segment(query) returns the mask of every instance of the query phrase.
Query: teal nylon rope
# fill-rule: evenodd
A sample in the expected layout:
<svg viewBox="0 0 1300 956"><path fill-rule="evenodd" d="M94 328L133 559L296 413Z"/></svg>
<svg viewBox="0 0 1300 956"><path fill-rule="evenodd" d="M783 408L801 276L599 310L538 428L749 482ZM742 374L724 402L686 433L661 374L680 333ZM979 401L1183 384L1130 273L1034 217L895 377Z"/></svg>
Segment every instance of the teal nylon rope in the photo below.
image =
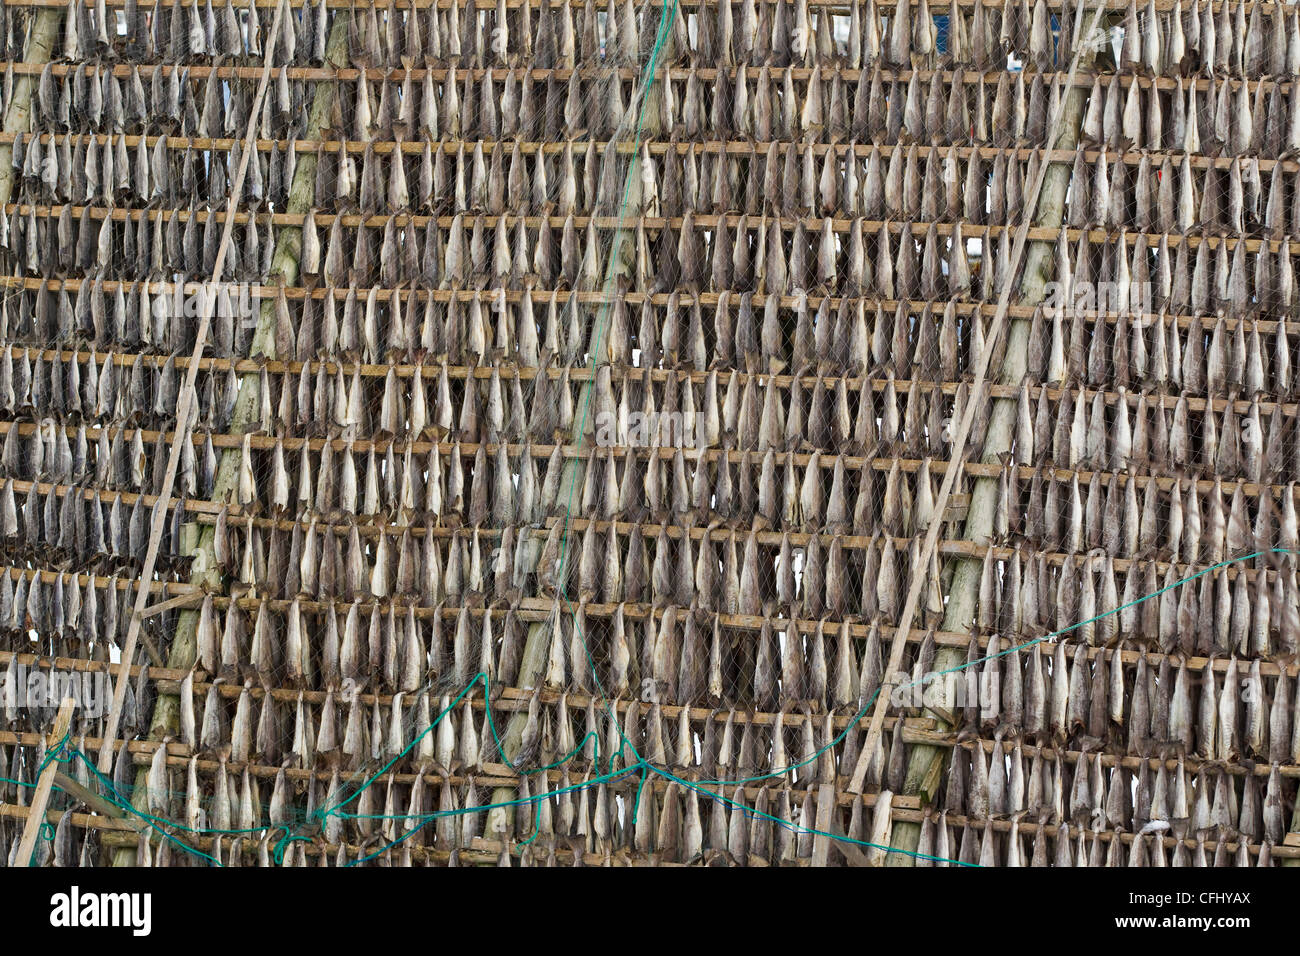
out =
<svg viewBox="0 0 1300 956"><path fill-rule="evenodd" d="M575 627L608 713L622 741L618 750L609 756L609 772L579 784L518 799L428 814L358 815L343 810L418 745L481 679L484 686L486 718L499 753L509 768L525 776L560 767L579 754L589 738L595 738L596 765L599 770L599 737L590 731L568 755L546 765L521 771L507 756L493 718L488 674L479 672L414 740L340 803L313 811L310 819L322 821L331 816L355 819L385 819L424 820L420 825L368 856L349 862L349 867L375 858L441 817L535 804L539 822L541 814L540 799L608 782L641 771L632 809L632 821L635 826L642 791L649 771L744 812L794 830L923 859L969 866L975 865L867 842L796 825L706 789L710 786L739 785L771 779L809 765L843 741L869 711L885 685L878 688L840 734L810 756L785 768L735 780L687 781L641 756L628 738L603 687L589 647L575 616ZM671 10L663 0L664 15L648 61L623 198L605 281L606 290L610 289L624 228L634 171L638 161L648 97L656 78L658 57L672 26L680 0L673 0ZM103 776L78 748L66 752L67 734L41 763L41 770L54 758L64 762L79 757L108 789L108 799L117 806L146 820L158 828L169 827L196 834L236 834L277 828L284 831L274 850L276 864L281 862L286 848L294 841L310 842L308 837L296 834L287 824L243 830L196 829L147 814L122 798L112 781ZM1251 559L1265 553L1295 553L1277 548L1227 560L1112 610L1035 639L937 673L941 677L1033 646L1127 609L1230 564ZM571 469L559 555L560 594L571 614L574 610L565 585L573 501L576 490L576 469ZM596 369L611 303L607 292L596 317L590 372ZM594 382L594 373L585 382L578 436L584 435ZM158 831L182 848L221 867L221 862L162 830ZM614 760L621 757L625 746L638 759L622 771L614 772ZM535 824L532 836L516 846L531 844L539 833ZM0 777L0 781L25 786L32 784ZM913 680L895 689L905 689L921 682Z"/></svg>
<svg viewBox="0 0 1300 956"><path fill-rule="evenodd" d="M623 236L634 171L638 162L646 109L650 93L656 79L659 53L671 30L680 0L674 0L669 10L668 0L663 0L663 15L645 72L649 76L644 82L633 142L633 148L619 214L619 228L616 232L604 283L607 294L601 298L608 300L616 262L615 253L622 250L619 237ZM586 425L602 343L611 303L603 300L597 318L588 378L584 384L581 417L576 435L579 444L586 430ZM570 468L568 496L565 507L559 557L559 594L572 615L574 608L567 595L567 563L573 502L576 489L577 468ZM574 623L606 707L607 712L621 738L620 750L610 758L611 768L615 756L621 756L624 745L631 750L640 760L640 756L626 735L614 712L598 675L586 640L574 616Z"/></svg>
<svg viewBox="0 0 1300 956"><path fill-rule="evenodd" d="M1298 553L1285 549L1274 548L1266 551L1258 551L1236 558L1229 559L1203 569L1185 578L1101 614L1018 645L1011 646L1004 650L935 673L935 676L943 676L1032 647L1141 604L1179 586L1196 580L1204 575L1239 562L1248 561L1267 553L1290 554ZM772 772L735 781L712 780L701 782L711 784L756 782L778 776L812 763L828 750L843 741L851 729L868 713L883 688L883 682L843 731L827 745L802 761ZM915 686L921 681L911 681L894 688L900 690Z"/></svg>
<svg viewBox="0 0 1300 956"><path fill-rule="evenodd" d="M638 159L648 97L656 78L658 57L672 27L679 0L674 0L669 10L668 0L663 0L663 16L645 69L640 109L635 127L632 152L618 217L619 227L615 232L615 243L612 247L604 282L606 294L597 313L589 371L592 373L584 383L579 426L576 433L579 443L585 431L594 383L594 373L597 366L606 322L611 305L608 294L613 280L616 258L622 247L621 241L631 190L633 173ZM627 737L603 688L586 640L575 620L575 626L604 701L605 709L621 739L619 749L609 756L609 773L604 775L607 780L614 776L614 760L621 757L625 747L631 750L639 759L630 769L635 770L645 763ZM577 467L570 469L568 494L565 506L558 564L560 585L559 594L572 614L572 605L567 596L566 577L572 510L576 487ZM490 699L486 703L487 716L499 753L509 763L491 715ZM507 801L482 809L517 806L525 801ZM557 766L571 758L567 757L550 766ZM597 779L584 784L588 786L601 781ZM409 837L414 830L393 843ZM580 743L574 754L582 748ZM386 847L377 852L383 853Z"/></svg>
<svg viewBox="0 0 1300 956"><path fill-rule="evenodd" d="M734 780L687 781L665 769L656 766L638 754L638 761L625 771L648 770L753 816L757 816L800 831L853 843L866 847L901 853L917 858L966 866L976 866L959 860L935 857L900 848L870 843L801 826L795 827L778 817L755 810L717 793L704 789L709 786L739 785L769 779L810 764L844 740L850 732L870 710L884 685L876 690L843 731L827 744L802 761L768 773ZM1031 640L939 672L939 676L964 670L972 666L1011 654L1049 640L1128 609L1219 569L1269 553L1288 554L1296 553L1287 549L1274 548L1267 551L1258 551L1209 566L1183 579L1088 619ZM500 806L516 806L535 798L529 798L472 808L476 812ZM640 792L646 778L643 772L633 807L633 823L635 824ZM916 686L920 680L898 685L898 690ZM586 785L604 782L597 778ZM593 675L600 681L592 661ZM412 834L408 834L393 843L399 842ZM586 654L591 661L589 648Z"/></svg>
<svg viewBox="0 0 1300 956"><path fill-rule="evenodd" d="M371 854L348 863L349 867L376 858L438 818L534 804L540 821L540 800L612 781L641 772L633 812L647 776L650 772L753 816L781 825L788 829L918 858L967 866L976 865L859 840L802 826L747 806L706 788L713 786L737 786L769 779L807 765L844 740L851 728L863 718L880 693L879 687L844 731L810 757L770 773L732 780L689 781L641 757L627 768L602 774L583 782L517 799L420 815L402 814L355 814L341 810L415 747L481 679L485 688L487 718L492 724L489 675L479 672L413 743L350 796L334 806L315 810L312 817L322 819L332 815L347 819L422 820L415 828ZM276 863L282 862L284 850L294 841L310 842L308 837L294 834L288 824L240 829L195 828L142 811L121 795L115 786L78 747L69 747L70 732L48 751L39 769L54 761L81 760L105 790L104 797L117 807L150 823L161 834L180 848L221 867L224 863L173 836L166 828L202 835L231 835L282 829L283 833L275 848ZM1136 606L1222 568L1268 554L1297 554L1289 549L1273 548L1222 561L1134 600L1080 622L937 673L941 675L952 673L1023 650ZM566 763L581 751L582 742L570 754L553 764L521 772L534 773ZM0 782L31 788L36 784L0 776ZM538 833L535 825L533 836L517 845L521 847L534 841ZM921 680L898 685L898 690L918 685Z"/></svg>

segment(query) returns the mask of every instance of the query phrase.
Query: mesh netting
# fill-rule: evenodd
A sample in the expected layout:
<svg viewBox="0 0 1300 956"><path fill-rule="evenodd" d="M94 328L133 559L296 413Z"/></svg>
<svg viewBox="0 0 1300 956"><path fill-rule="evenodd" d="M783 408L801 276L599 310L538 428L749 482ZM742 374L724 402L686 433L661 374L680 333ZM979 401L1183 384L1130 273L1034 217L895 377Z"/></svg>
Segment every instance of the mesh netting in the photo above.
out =
<svg viewBox="0 0 1300 956"><path fill-rule="evenodd" d="M1300 619L1297 579L1296 286L1289 235L1299 234L1300 12L1279 3L966 2L687 0L347 4L288 0L48 6L9 0L3 14L5 130L0 137L0 560L0 859L11 865L706 864L761 865L1264 865L1289 856L1300 727L1292 718ZM61 774L46 805L32 806L43 773ZM24 859L23 828L47 823Z"/></svg>

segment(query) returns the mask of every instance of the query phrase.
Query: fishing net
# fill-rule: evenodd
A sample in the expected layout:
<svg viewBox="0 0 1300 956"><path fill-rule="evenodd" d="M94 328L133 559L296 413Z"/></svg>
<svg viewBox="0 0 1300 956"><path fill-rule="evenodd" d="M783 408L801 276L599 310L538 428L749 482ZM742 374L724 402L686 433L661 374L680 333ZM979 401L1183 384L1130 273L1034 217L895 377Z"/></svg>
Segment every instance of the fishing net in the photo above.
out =
<svg viewBox="0 0 1300 956"><path fill-rule="evenodd" d="M6 6L0 321L0 858L10 865L594 865L1264 865L1286 856L1300 737L1290 715L1300 614L1296 580L1293 219L1300 14L1280 4L1026 2L917 4L679 0L353 5L273 0L194 5ZM56 785L31 859L18 856L38 777L49 770L85 789ZM68 728L54 726L65 694L78 700Z"/></svg>

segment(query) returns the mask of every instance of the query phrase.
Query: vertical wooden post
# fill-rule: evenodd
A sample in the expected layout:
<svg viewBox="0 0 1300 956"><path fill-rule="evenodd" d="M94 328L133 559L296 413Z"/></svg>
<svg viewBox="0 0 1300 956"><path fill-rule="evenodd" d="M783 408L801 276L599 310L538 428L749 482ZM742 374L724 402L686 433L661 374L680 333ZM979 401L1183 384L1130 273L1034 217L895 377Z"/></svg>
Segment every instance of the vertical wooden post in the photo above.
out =
<svg viewBox="0 0 1300 956"><path fill-rule="evenodd" d="M517 684L522 688L535 687L543 679L553 626L560 625L549 619L530 624L521 661ZM512 715L501 738L501 748L506 762L512 764L518 752L527 718L527 712L521 709ZM585 459L575 456L567 461L560 493L567 496L570 488L579 489L585 473L584 466ZM508 828L513 820L512 808L498 807L488 812L484 833L489 840L494 832ZM492 803L499 804L515 799L515 788L501 787L493 791ZM580 420L574 422L570 437L572 443L580 449L583 445L583 426ZM571 533L563 556L566 567L571 567L576 536Z"/></svg>
<svg viewBox="0 0 1300 956"><path fill-rule="evenodd" d="M50 757L47 750L47 763L40 775L24 826L16 859L22 867L30 866L42 825L45 821L45 815L50 793L59 770L58 761ZM65 697L61 702L52 731L47 740L47 747L57 747L69 730L75 701L72 697Z"/></svg>
<svg viewBox="0 0 1300 956"><path fill-rule="evenodd" d="M942 630L965 633L974 622L982 564L980 558L957 558L954 563ZM926 803L934 800L943 760L948 756L947 748L918 744L911 745L902 794L921 796ZM1036 210L1036 226L1059 227L1064 219L1064 205L1071 175L1070 163L1056 162L1048 166ZM1027 246L1019 299L1021 305L1035 305L1041 301L1052 272L1053 242L1036 240ZM998 481L996 477L975 479L963 539L986 545L992 530ZM1013 398L993 398L993 403L981 461L996 464L1002 454L1010 450L1017 403ZM998 381L1003 384L1018 384L1025 376L1030 319L1015 319L1007 326L1008 346ZM1077 145L1087 91L1081 87L1073 87L1066 97L1055 149L1072 150ZM890 846L914 851L920 838L920 824L900 820L893 826ZM932 669L942 671L962 665L966 656L962 648L944 647L937 649ZM886 864L890 866L912 866L916 858L904 853L890 853ZM1080 68L1094 60L1094 51L1084 46L1079 53ZM934 685L937 694L946 695L953 686L941 681ZM952 711L952 700L943 700L944 709ZM1075 37L1075 44L1083 42L1083 37ZM949 729L941 720L940 728Z"/></svg>
<svg viewBox="0 0 1300 956"><path fill-rule="evenodd" d="M24 63L43 64L49 62L63 19L63 8L43 7L35 9L25 49ZM7 133L27 132L30 126L31 103L39 78L38 74L24 72L14 77L13 95L5 110L3 131ZM8 204L12 195L13 185L12 143L0 144L0 205Z"/></svg>
<svg viewBox="0 0 1300 956"><path fill-rule="evenodd" d="M832 784L821 784L818 788L814 829L818 832L814 835L811 862L814 867L826 867L829 863L829 854L831 843L831 834L839 827L837 822L836 787Z"/></svg>
<svg viewBox="0 0 1300 956"><path fill-rule="evenodd" d="M186 610L179 617L177 630L169 651L168 667L186 671L195 661L198 611ZM302 230L287 226L278 233L271 274L291 284L297 280ZM314 202L316 154L299 156L286 211L292 214L304 214ZM241 376L230 429L232 433L243 433L255 421L260 397L260 382L256 373ZM215 569L215 526L205 524L199 532L195 555L202 554L207 559L199 563L208 570L197 572L191 577L191 583L212 587L220 584L220 575ZM335 82L319 82L314 92L307 132L308 138L317 138L328 122L336 89ZM173 694L166 695L159 693L150 724L150 735L156 738L179 728L179 698ZM347 30L350 14L336 13L327 42L325 64L339 70L346 66ZM229 449L222 453L214 486L213 500L222 501L236 486L240 459L239 449ZM253 349L274 356L274 302L263 303L253 341ZM114 866L134 865L134 848L121 848L114 855ZM136 776L136 792L141 794L145 771L142 767Z"/></svg>
<svg viewBox="0 0 1300 956"><path fill-rule="evenodd" d="M535 686L542 679L551 636L551 624L549 620L530 624L520 667L519 687ZM593 363L594 369L608 362L597 353L601 344L606 344L603 334L599 334L601 323L606 322L618 291L617 276L624 273L611 268L602 288L608 305L601 305L588 337L589 348L595 357ZM513 763L527 718L526 712L518 711L511 718L501 740L503 755L509 763ZM567 498L572 488L576 494L581 487L589 460L575 455L567 461L560 492ZM570 443L580 450L588 448L587 437L595 435L595 423L586 418L583 407L579 407L570 435ZM489 812L484 833L490 837L493 832L508 827L514 817L510 808L499 807ZM629 239L627 230L620 225L608 250L611 258L620 255ZM637 160L634 153L629 160L627 175L630 183L625 194L630 198L633 190L640 186ZM570 534L563 555L565 566L572 567L576 535ZM513 798L514 790L510 788L497 788L493 794L492 803L503 803ZM588 380L587 389L595 389L595 376ZM589 395L589 390L582 399L584 406ZM653 90L653 75L649 86Z"/></svg>

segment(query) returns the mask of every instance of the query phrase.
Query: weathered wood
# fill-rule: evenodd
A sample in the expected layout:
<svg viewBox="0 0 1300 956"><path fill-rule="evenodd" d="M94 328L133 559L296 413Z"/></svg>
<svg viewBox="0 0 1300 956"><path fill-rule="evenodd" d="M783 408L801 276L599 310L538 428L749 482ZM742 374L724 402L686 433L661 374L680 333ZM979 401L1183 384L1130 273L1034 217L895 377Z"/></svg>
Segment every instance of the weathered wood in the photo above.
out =
<svg viewBox="0 0 1300 956"><path fill-rule="evenodd" d="M112 678L113 712L75 737L152 816L169 853L266 858L483 864L901 865L921 846L994 865L1075 854L1180 865L1207 846L1147 835L1155 773L1189 798L1186 836L1228 826L1243 842L1208 844L1240 866L1300 855L1281 813L1300 781L1292 714L1299 668L1300 331L1297 79L1289 73L1300 22L1279 4L1187 7L1180 54L1170 4L966 2L906 22L891 0L766 4L406 4L258 1L246 24L158 7L101 36L99 8L18 0L11 24L66 15L65 30L11 65L0 253L0 690ZM129 864L144 824L75 780L61 822L60 863L85 839ZM30 781L42 704L21 703L0 735L10 776ZM1098 834L1073 831L1063 809L1081 774L1099 775L1108 814ZM241 284L229 308L196 310L197 340L161 313L205 291L193 274ZM972 788L986 758L1043 787ZM0 816L27 821L27 788L0 782ZM1208 705L1171 729L1164 716L1174 692ZM1090 15L1124 32L1119 50L1086 33ZM929 694L893 692L949 671ZM283 69L263 52L294 40Z"/></svg>
<svg viewBox="0 0 1300 956"><path fill-rule="evenodd" d="M817 788L815 827L818 831L813 840L812 866L826 867L829 862L831 835L833 827L832 820L835 809L835 787L831 784L822 784Z"/></svg>
<svg viewBox="0 0 1300 956"><path fill-rule="evenodd" d="M199 616L193 610L182 614L171 648L169 662L171 666L182 668L193 662L195 653L194 638ZM241 379L233 426L242 430L252 420L259 384L256 376L246 376ZM299 245L297 239L282 232L278 240L274 264L280 275L291 281L295 275ZM304 157L294 181L290 208L310 205L310 196L314 189L314 161ZM238 457L227 452L222 458L217 479L217 498L223 498L237 481ZM156 703L152 727L175 727L180 718L175 697L160 697ZM346 38L347 20L340 16L334 23L327 47L327 61L337 63ZM263 354L274 355L274 342L268 331L273 319L273 305L261 311L255 342L261 343ZM332 101L333 86L320 85L312 107L312 124L319 129ZM210 559L213 553L212 532L207 532L200 535L198 550ZM132 865L135 855L127 849L114 855L114 866ZM210 582L215 576L212 571L203 571L195 584ZM267 56L262 93L271 69L271 59ZM278 5L275 22L279 23L283 5ZM144 792L139 784L144 774L137 775L137 792ZM205 330L209 315L205 313L203 321ZM210 560L203 565L211 569L214 563ZM254 127L250 120L250 141ZM245 161L250 154L246 149L244 156Z"/></svg>
<svg viewBox="0 0 1300 956"><path fill-rule="evenodd" d="M173 609L182 608L193 608L202 603L202 592L191 592L145 607L142 611L136 612L142 620ZM159 667L163 666L163 662L160 660L155 662Z"/></svg>
<svg viewBox="0 0 1300 956"><path fill-rule="evenodd" d="M5 107L3 129L7 139L0 141L0 205L8 204L13 192L13 156L12 135L29 127L31 112L31 102L36 90L35 76L51 58L58 33L64 21L64 4L52 4L37 11L33 17L25 48L23 65L32 67L30 72L16 70L12 94Z"/></svg>
<svg viewBox="0 0 1300 956"><path fill-rule="evenodd" d="M943 623L944 630L963 631L974 621L981 571L981 562L967 558L955 561ZM942 748L915 746L910 753L904 792L920 794L927 803L936 797L935 789L922 789L923 785L934 787L940 782L936 770L947 756ZM1063 207L1070 180L1069 170L1059 163L1045 167L1042 192L1037 197L1035 221L1059 224L1063 218ZM996 482L991 477L976 480L966 523L966 537L977 544L988 540L992 530ZM1035 304L1043 297L1052 251L1050 243L1037 243L1029 247L1019 296L1022 303ZM994 399L984 457L988 463L1010 448L1016 408L1011 398ZM1024 375L1028 322L1013 319L1008 328L1008 346L1000 379L1005 384L1019 382ZM1057 142L1067 149L1077 141L1084 104L1084 97L1074 94L1064 99ZM915 850L920 836L920 826L902 821L894 826L891 841L904 849ZM964 663L964 654L955 647L936 651L933 670L944 671ZM901 866L913 865L915 858L902 853L890 856L890 865ZM1079 57L1084 62L1091 58L1091 52Z"/></svg>
<svg viewBox="0 0 1300 956"><path fill-rule="evenodd" d="M32 799L15 858L21 866L30 866L33 860L36 846L44 820L46 808L58 772L58 761L47 753L47 763L41 771ZM50 734L46 741L47 748L61 747L70 727L73 711L76 704L75 699L65 697L61 703Z"/></svg>
<svg viewBox="0 0 1300 956"><path fill-rule="evenodd" d="M66 774L59 771L54 779L57 787L107 818L121 821L139 834L149 829L148 825L139 822L119 807L100 796Z"/></svg>

